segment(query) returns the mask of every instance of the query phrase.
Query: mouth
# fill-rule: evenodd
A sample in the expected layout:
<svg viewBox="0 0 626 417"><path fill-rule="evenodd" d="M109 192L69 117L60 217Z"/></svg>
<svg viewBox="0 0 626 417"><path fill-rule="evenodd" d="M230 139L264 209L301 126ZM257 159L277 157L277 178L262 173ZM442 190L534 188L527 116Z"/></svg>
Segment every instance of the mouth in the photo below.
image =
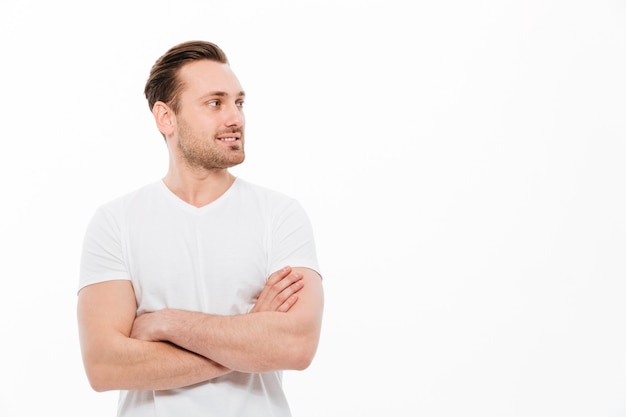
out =
<svg viewBox="0 0 626 417"><path fill-rule="evenodd" d="M223 142L230 143L236 142L236 141L240 140L240 135L237 133L233 132L231 133L225 134L218 136L217 137L218 140Z"/></svg>
<svg viewBox="0 0 626 417"><path fill-rule="evenodd" d="M242 139L239 134L235 133L229 133L229 134L218 136L216 138L218 142L221 142L223 147L231 151L236 151L238 152L243 150L243 144Z"/></svg>

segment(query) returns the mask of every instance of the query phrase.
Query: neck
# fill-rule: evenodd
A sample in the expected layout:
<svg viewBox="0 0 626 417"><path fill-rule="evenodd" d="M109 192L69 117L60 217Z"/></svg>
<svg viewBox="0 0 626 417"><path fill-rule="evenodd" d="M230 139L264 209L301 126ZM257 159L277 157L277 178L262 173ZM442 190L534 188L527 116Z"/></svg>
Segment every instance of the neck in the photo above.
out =
<svg viewBox="0 0 626 417"><path fill-rule="evenodd" d="M170 169L163 179L164 184L176 195L184 201L196 207L201 207L209 204L217 199L228 190L235 180L235 176L230 173L227 169L218 169L210 171L194 172L182 172Z"/></svg>

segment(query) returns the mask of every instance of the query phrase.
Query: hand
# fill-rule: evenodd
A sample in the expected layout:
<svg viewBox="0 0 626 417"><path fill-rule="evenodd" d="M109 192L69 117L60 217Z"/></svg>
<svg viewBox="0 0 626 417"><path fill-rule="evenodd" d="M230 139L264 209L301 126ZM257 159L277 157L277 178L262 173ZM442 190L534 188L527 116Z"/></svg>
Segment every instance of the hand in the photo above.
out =
<svg viewBox="0 0 626 417"><path fill-rule="evenodd" d="M164 316L165 310L155 311L157 312L144 313L136 317L133 323L130 338L148 341L160 341L161 339L156 336L158 334L159 316Z"/></svg>
<svg viewBox="0 0 626 417"><path fill-rule="evenodd" d="M298 273L291 273L291 267L287 266L270 275L264 287L259 295L255 304L249 313L269 311L286 312L295 304L298 298L297 294L303 287L302 275Z"/></svg>

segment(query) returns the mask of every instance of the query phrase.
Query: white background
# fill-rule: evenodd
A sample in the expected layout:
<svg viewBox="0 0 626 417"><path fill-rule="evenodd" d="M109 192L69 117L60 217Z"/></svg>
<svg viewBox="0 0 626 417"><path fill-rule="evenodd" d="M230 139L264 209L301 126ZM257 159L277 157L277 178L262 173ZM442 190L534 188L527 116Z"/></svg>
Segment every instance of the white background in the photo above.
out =
<svg viewBox="0 0 626 417"><path fill-rule="evenodd" d="M325 325L317 358L307 371L286 373L285 382L295 417L374 416L626 416L626 221L626 2L605 0L413 1L109 1L105 2L0 0L0 178L1 297L0 416L114 416L117 393L95 393L89 388L80 359L75 316L76 288L81 242L86 225L97 205L161 177L166 171L166 150L141 93L149 70L155 59L176 43L192 39L212 40L224 48L247 93L247 161L234 172L248 180L294 195L306 208L314 225L326 289Z"/></svg>

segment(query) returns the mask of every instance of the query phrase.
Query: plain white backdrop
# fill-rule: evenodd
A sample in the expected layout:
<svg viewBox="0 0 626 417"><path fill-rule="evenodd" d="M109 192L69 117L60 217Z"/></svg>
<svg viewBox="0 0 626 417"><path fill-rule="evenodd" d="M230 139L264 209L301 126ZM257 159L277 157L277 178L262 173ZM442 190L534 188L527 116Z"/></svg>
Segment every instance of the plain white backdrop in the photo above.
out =
<svg viewBox="0 0 626 417"><path fill-rule="evenodd" d="M0 310L1 347L0 416L54 415L103 417L115 415L117 393L93 393L82 370L75 318L77 276L82 238L87 222L98 205L164 175L167 152L141 93L153 60L175 44L190 39L212 40L224 48L247 94L247 161L234 172L246 179L293 195L305 206L314 225L326 291L325 322L317 359L307 371L284 374L294 417L374 416L591 417L626 415L626 189L626 2L605 0L355 1L112 1L106 2L1 0L0 5L0 58L1 182L0 228L2 283Z"/></svg>

